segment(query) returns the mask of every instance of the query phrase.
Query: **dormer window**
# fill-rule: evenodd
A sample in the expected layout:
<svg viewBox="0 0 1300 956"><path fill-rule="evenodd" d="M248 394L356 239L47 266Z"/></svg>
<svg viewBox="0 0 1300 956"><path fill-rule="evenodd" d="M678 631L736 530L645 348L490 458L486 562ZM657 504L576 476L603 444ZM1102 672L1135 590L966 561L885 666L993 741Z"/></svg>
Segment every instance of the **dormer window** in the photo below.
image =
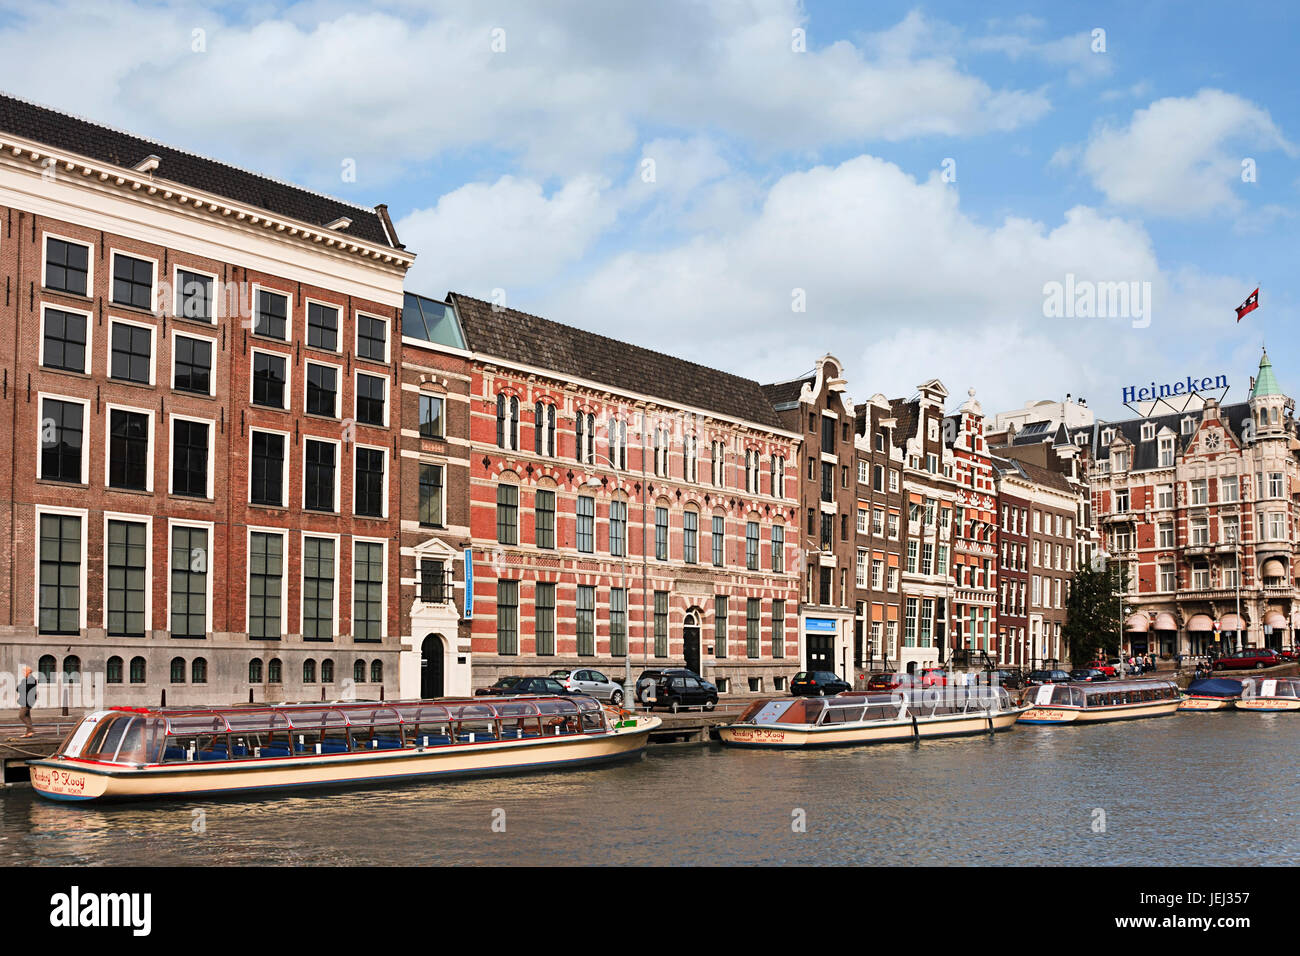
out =
<svg viewBox="0 0 1300 956"><path fill-rule="evenodd" d="M1189 416L1182 419L1181 422L1181 433L1184 435L1189 435L1195 430L1195 423L1193 418Z"/></svg>
<svg viewBox="0 0 1300 956"><path fill-rule="evenodd" d="M1166 436L1160 438L1159 445L1159 467L1172 467L1174 464L1174 440L1172 436Z"/></svg>
<svg viewBox="0 0 1300 956"><path fill-rule="evenodd" d="M1141 441L1149 441L1155 438L1155 424L1150 422L1142 423L1141 432Z"/></svg>
<svg viewBox="0 0 1300 956"><path fill-rule="evenodd" d="M1111 453L1112 471L1125 471L1128 469L1129 455L1127 449L1116 449Z"/></svg>
<svg viewBox="0 0 1300 956"><path fill-rule="evenodd" d="M1107 428L1101 434L1101 442L1103 446L1108 446L1114 440L1114 430Z"/></svg>

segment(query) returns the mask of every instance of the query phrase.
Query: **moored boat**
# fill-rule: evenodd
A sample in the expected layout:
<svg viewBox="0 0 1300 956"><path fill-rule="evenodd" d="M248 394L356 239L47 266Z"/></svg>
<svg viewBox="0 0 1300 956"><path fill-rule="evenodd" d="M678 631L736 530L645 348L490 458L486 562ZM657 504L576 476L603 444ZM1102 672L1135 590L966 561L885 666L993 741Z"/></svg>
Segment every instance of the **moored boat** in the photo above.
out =
<svg viewBox="0 0 1300 956"><path fill-rule="evenodd" d="M1254 683L1253 679L1208 678L1191 681L1184 697L1178 708L1179 711L1212 711L1232 709L1235 701L1241 697L1246 686Z"/></svg>
<svg viewBox="0 0 1300 956"><path fill-rule="evenodd" d="M1019 711L1004 688L983 686L958 687L915 689L885 693L844 694L825 698L783 698L759 701L751 705L736 722L719 728L720 741L729 746L757 748L806 748L896 742L997 732L1011 728Z"/></svg>
<svg viewBox="0 0 1300 956"><path fill-rule="evenodd" d="M1094 723L1173 715L1182 700L1176 681L1152 679L1042 685L1029 690L1029 707L1019 715L1018 722L1030 724Z"/></svg>
<svg viewBox="0 0 1300 956"><path fill-rule="evenodd" d="M33 788L44 797L64 801L80 801L210 795L417 780L441 777L507 773L594 764L631 756L644 748L649 733L662 722L658 717L612 713L589 697L522 697L512 698L355 704L217 708L200 710L117 708L92 713L77 724L52 758L29 761Z"/></svg>
<svg viewBox="0 0 1300 956"><path fill-rule="evenodd" d="M1251 680L1251 687L1246 688L1234 704L1237 709L1250 711L1269 712L1295 711L1300 710L1300 679L1292 678Z"/></svg>

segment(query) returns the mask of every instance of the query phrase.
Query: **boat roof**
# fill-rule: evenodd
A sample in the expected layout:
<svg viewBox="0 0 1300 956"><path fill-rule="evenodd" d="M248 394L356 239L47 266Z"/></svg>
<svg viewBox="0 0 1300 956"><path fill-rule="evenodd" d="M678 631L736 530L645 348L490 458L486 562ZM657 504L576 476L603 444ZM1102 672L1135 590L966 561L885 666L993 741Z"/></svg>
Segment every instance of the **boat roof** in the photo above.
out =
<svg viewBox="0 0 1300 956"><path fill-rule="evenodd" d="M1209 696L1238 696L1243 690L1243 680L1223 678L1211 678L1192 681L1187 689L1190 694L1197 694Z"/></svg>
<svg viewBox="0 0 1300 956"><path fill-rule="evenodd" d="M1170 679L1138 679L1136 680L1109 680L1102 682L1090 683L1074 682L1070 686L1078 687L1088 692L1101 692L1139 690L1148 689L1155 687L1177 686L1177 681Z"/></svg>

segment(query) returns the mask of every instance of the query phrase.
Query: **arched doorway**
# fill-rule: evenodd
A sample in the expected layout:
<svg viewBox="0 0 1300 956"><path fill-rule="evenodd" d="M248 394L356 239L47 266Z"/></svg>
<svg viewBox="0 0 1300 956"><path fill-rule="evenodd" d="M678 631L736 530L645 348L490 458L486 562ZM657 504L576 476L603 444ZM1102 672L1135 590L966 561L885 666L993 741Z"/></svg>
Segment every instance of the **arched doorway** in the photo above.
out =
<svg viewBox="0 0 1300 956"><path fill-rule="evenodd" d="M698 609L692 608L686 612L683 628L683 650L686 667L697 674L702 674L701 668L701 647L700 614Z"/></svg>
<svg viewBox="0 0 1300 956"><path fill-rule="evenodd" d="M428 634L421 644L421 662L420 695L422 699L430 699L444 696L444 642L439 634Z"/></svg>

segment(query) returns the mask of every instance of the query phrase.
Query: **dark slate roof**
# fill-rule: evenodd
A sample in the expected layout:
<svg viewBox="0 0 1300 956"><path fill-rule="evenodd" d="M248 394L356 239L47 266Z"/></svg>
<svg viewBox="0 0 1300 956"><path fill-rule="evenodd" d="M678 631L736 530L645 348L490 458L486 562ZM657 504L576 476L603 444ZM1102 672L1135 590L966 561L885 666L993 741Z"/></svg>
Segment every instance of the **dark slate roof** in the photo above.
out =
<svg viewBox="0 0 1300 956"><path fill-rule="evenodd" d="M1034 484L1072 495L1077 495L1081 491L1080 487L1072 483L1066 475L1019 459L990 456L994 468L1002 475L1015 476Z"/></svg>
<svg viewBox="0 0 1300 956"><path fill-rule="evenodd" d="M385 230L383 210L365 208L109 127L0 93L0 134L7 133L94 160L129 169L153 154L162 160L153 175L156 181L208 192L276 214L322 227L343 216L353 221L337 233L389 247L396 245Z"/></svg>
<svg viewBox="0 0 1300 956"><path fill-rule="evenodd" d="M760 387L767 399L777 411L785 411L797 406L803 385L815 383L815 375L811 375L789 381L764 385Z"/></svg>
<svg viewBox="0 0 1300 956"><path fill-rule="evenodd" d="M1159 433L1166 428L1175 434L1176 455L1183 454L1196 431L1183 435L1181 423L1184 418L1191 418L1198 428L1202 417L1202 409L1190 409L1184 412L1109 422L1105 421L1071 430L1070 438L1073 443L1081 432L1088 435L1087 447L1092 458L1104 457L1109 452L1102 446L1101 435L1110 428L1129 441L1133 447L1133 459L1130 471L1140 471L1158 468ZM1248 401L1220 406L1219 418L1239 443L1242 422L1251 418ZM1146 441L1141 440L1141 427L1146 422L1154 423L1157 437Z"/></svg>
<svg viewBox="0 0 1300 956"><path fill-rule="evenodd" d="M905 449L907 440L916 436L919 420L920 400L890 399L891 415L897 422L894 432L894 445Z"/></svg>
<svg viewBox="0 0 1300 956"><path fill-rule="evenodd" d="M625 389L674 403L710 411L774 429L786 430L758 382L513 309L495 310L490 303L457 293L448 293L448 299L455 306L469 349L486 357L494 357L600 383L614 390Z"/></svg>

